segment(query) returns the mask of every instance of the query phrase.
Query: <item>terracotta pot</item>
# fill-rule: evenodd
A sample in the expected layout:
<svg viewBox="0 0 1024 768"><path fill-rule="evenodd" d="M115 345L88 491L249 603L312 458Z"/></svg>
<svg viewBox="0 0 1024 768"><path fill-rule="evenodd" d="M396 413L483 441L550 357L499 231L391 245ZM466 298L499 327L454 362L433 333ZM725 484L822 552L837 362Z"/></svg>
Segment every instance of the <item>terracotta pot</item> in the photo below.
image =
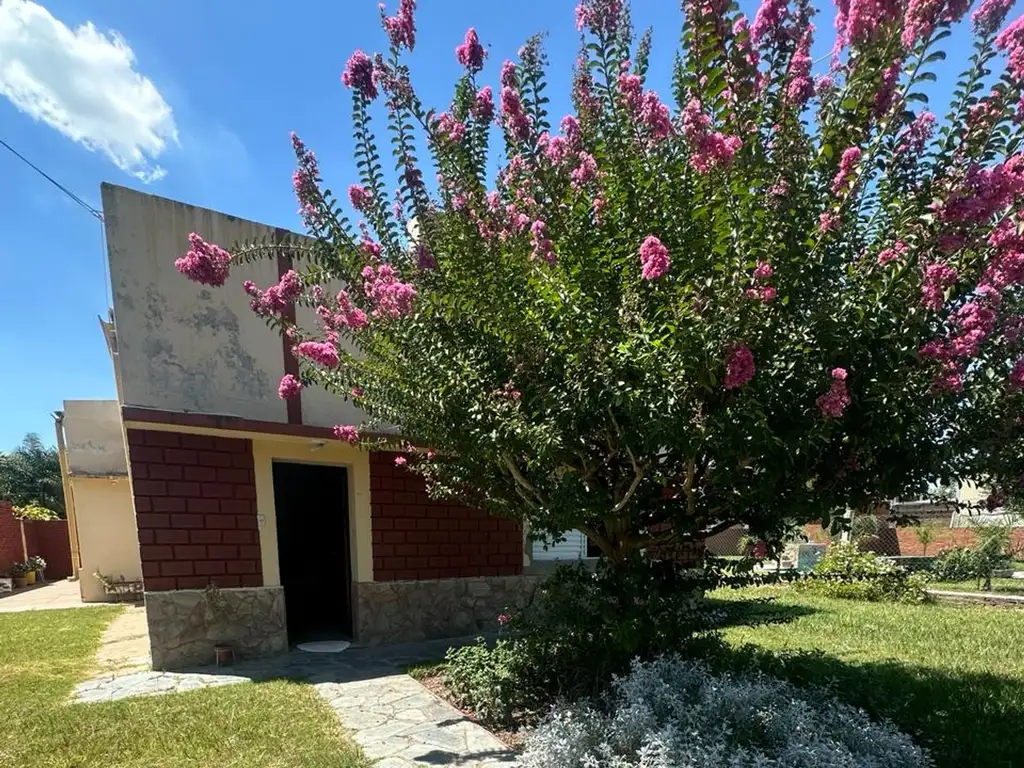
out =
<svg viewBox="0 0 1024 768"><path fill-rule="evenodd" d="M234 654L233 649L230 645L222 644L217 644L214 646L215 662L217 666L234 664Z"/></svg>
<svg viewBox="0 0 1024 768"><path fill-rule="evenodd" d="M27 584L27 580L26 576L22 575L23 576L14 576L12 580L15 588L24 588Z"/></svg>

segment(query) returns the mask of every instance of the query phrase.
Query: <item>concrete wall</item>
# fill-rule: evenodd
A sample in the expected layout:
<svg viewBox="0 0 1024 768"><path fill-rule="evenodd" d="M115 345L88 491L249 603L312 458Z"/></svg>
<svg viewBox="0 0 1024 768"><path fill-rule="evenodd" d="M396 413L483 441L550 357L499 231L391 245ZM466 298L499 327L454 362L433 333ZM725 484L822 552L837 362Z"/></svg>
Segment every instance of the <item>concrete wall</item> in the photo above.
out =
<svg viewBox="0 0 1024 768"><path fill-rule="evenodd" d="M188 249L188 235L193 231L227 248L240 241L275 236L274 228L105 183L102 194L111 275L121 388L125 406L232 416L258 421L287 422L286 403L277 397L277 386L285 371L282 339L249 309L249 299L240 285L248 278L263 288L278 281L278 267L275 258L235 267L228 284L218 290L191 282L175 270L173 261ZM356 409L338 398L317 395L310 392L305 424L319 426L358 422L363 418Z"/></svg>
<svg viewBox="0 0 1024 768"><path fill-rule="evenodd" d="M68 470L71 475L114 476L127 476L127 462L120 416L120 405L114 400L91 401L71 400L64 402L64 417L63 424Z"/></svg>
<svg viewBox="0 0 1024 768"><path fill-rule="evenodd" d="M78 522L79 541L81 562L80 585L82 599L87 602L99 602L110 599L94 575L97 571L105 576L134 581L142 579L141 564L131 489L127 477L73 477L71 482Z"/></svg>

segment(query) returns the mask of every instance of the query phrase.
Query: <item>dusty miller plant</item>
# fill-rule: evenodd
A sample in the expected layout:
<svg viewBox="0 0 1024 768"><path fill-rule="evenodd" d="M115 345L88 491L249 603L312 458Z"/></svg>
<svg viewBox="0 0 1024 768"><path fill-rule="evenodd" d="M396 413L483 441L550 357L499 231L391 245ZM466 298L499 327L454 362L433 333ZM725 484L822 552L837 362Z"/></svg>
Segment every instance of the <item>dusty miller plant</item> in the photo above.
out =
<svg viewBox="0 0 1024 768"><path fill-rule="evenodd" d="M1024 20L1004 26L1009 0L986 0L972 16L973 46L944 120L930 113L922 86L951 69L942 45L969 9L966 0L839 0L833 60L826 76L811 77L812 9L805 0L764 0L752 23L726 0L686 1L669 99L646 87L651 31L636 39L624 1L584 0L575 12L581 39L569 115L550 115L541 40L532 38L501 68L497 85L482 78L486 52L472 28L455 52L464 69L447 108L439 113L420 103L403 57L415 44L414 0L401 0L396 16L381 16L390 43L385 54L353 53L342 77L352 96L357 178L341 202L322 182L315 155L295 136L295 188L309 236L234 245L230 253L196 235L177 268L194 280L222 286L233 264L278 256L291 265L270 288L246 284L254 309L291 341L302 371L281 381L282 398L315 384L356 402L367 422L337 425L337 437L354 443L384 440L407 448L396 460L424 476L431 492L526 520L539 535L579 528L616 562L653 545L699 539L740 522L761 538L776 540L784 525L829 517L830 510L867 505L981 470L978 447L985 435L1020 414L1024 369L1020 346L1024 243L1018 213L1024 192L1024 158L1019 153ZM292 320L294 305L313 308L320 324L300 329Z"/></svg>

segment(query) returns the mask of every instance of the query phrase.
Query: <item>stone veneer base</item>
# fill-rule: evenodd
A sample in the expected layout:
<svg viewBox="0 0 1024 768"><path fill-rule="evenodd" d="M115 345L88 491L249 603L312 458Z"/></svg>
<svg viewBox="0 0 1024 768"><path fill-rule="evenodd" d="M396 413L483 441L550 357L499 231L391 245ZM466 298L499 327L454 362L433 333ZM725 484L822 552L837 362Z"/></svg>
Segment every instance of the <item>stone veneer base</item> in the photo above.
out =
<svg viewBox="0 0 1024 768"><path fill-rule="evenodd" d="M539 579L531 575L414 581L357 582L353 585L355 610L354 623L357 641L366 645L392 644L442 638L460 637L498 629L497 617L505 608L521 607L530 599Z"/></svg>
<svg viewBox="0 0 1024 768"><path fill-rule="evenodd" d="M145 597L153 670L168 670L214 663L214 645L220 643L230 645L237 659L247 659L283 653L288 650L284 588L272 587L146 592Z"/></svg>

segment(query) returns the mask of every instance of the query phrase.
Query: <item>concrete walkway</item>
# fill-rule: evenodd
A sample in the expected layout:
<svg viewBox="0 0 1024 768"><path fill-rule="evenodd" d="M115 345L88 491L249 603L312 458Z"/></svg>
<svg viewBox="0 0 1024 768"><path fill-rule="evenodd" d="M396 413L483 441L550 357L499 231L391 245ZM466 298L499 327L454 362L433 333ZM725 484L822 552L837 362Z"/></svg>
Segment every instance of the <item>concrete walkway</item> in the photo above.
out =
<svg viewBox="0 0 1024 768"><path fill-rule="evenodd" d="M85 607L91 604L82 603L78 581L61 580L22 589L12 593L7 593L0 595L0 613L16 612L34 610L78 608Z"/></svg>
<svg viewBox="0 0 1024 768"><path fill-rule="evenodd" d="M107 674L124 674L150 669L150 647L145 608L141 606L129 606L112 621L102 635L100 648L97 654L99 672Z"/></svg>
<svg viewBox="0 0 1024 768"><path fill-rule="evenodd" d="M991 592L964 592L960 591L927 589L927 592L938 599L951 602L984 604L992 606L1019 608L1024 608L1024 596L1006 594Z"/></svg>
<svg viewBox="0 0 1024 768"><path fill-rule="evenodd" d="M82 683L76 689L75 698L82 703L117 700L137 696L166 694L210 687L278 679L286 679L309 683L336 713L342 726L352 732L353 737L378 768L411 768L418 765L450 765L465 768L496 768L514 764L514 755L491 734L402 672L409 664L440 659L453 641L431 642L381 648L352 648L338 654L312 654L296 652L272 659L240 663L230 667L198 669L182 673L138 672L128 675L109 674Z"/></svg>

